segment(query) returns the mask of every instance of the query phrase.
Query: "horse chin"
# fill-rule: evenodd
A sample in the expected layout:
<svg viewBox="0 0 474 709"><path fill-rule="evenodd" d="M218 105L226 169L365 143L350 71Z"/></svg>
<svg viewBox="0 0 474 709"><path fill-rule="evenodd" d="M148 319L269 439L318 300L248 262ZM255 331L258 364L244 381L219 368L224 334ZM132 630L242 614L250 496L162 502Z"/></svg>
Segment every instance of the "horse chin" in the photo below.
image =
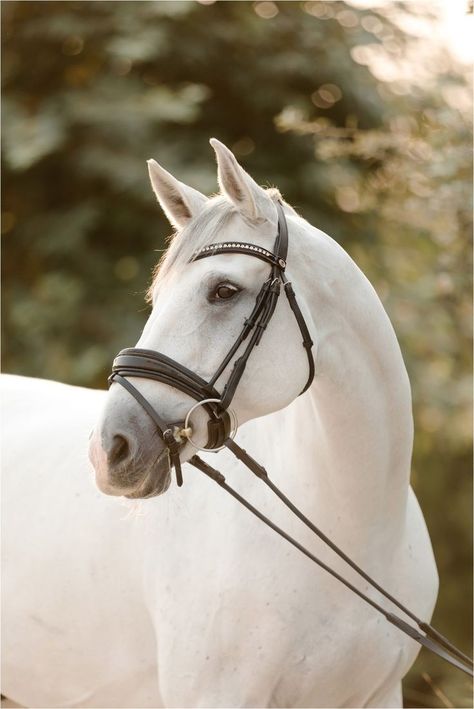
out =
<svg viewBox="0 0 474 709"><path fill-rule="evenodd" d="M158 458L148 470L135 490L124 495L127 499L146 499L157 496L166 492L170 486L171 480L171 472L168 452L166 449Z"/></svg>
<svg viewBox="0 0 474 709"><path fill-rule="evenodd" d="M165 476L158 479L154 476L155 471L153 471L152 479L148 479L148 476L138 489L123 496L129 499L148 499L165 493L169 487L172 480L169 469Z"/></svg>

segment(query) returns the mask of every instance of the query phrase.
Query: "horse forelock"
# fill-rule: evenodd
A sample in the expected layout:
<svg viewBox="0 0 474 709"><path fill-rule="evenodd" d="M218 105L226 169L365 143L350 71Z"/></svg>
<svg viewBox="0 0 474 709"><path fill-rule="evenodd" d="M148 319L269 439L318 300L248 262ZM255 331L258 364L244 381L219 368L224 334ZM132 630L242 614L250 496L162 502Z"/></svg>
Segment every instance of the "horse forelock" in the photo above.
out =
<svg viewBox="0 0 474 709"><path fill-rule="evenodd" d="M172 234L169 238L169 245L155 267L153 273L153 279L147 295L149 301L158 282L162 282L172 271L176 274L190 261L195 253L214 240L217 234L227 226L231 218L237 213L237 209L225 198L221 196L211 197L204 209L181 230Z"/></svg>
<svg viewBox="0 0 474 709"><path fill-rule="evenodd" d="M169 239L168 247L154 268L152 282L147 293L147 301L151 301L153 293L157 285L165 280L172 270L175 275L192 260L193 255L207 245L216 241L232 219L239 214L237 208L224 196L219 195L210 198L205 208L181 230L172 234ZM281 199L279 191L275 188L268 188L267 193L273 201Z"/></svg>

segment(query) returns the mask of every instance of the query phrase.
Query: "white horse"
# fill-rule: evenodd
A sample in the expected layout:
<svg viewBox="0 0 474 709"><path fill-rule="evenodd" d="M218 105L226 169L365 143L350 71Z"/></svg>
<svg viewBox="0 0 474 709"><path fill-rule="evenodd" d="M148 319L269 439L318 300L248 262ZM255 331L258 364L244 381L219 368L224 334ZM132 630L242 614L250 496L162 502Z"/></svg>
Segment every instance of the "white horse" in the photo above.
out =
<svg viewBox="0 0 474 709"><path fill-rule="evenodd" d="M184 487L169 486L170 474L162 442L145 410L116 383L106 393L12 376L6 384L4 522L4 694L23 705L41 707L402 707L401 680L417 656L418 646L320 568L315 567L194 468L184 465ZM285 298L281 298L260 344L252 353L232 404L241 425L236 440L265 466L271 478L355 561L424 620L430 620L437 593L437 573L425 522L409 483L413 431L409 382L395 333L374 289L344 250L284 204L289 230L288 272L315 344L316 376L309 390L298 398L309 371L299 329ZM137 346L160 351L208 379L233 343L268 272L269 265L242 254L224 254L189 263L192 253L207 243L239 239L271 249L277 228L276 191L259 187L225 146L214 140L221 196L207 198L150 161L151 186L177 233L151 288L153 309ZM368 586L293 517L228 451L202 456L260 508L364 592ZM194 400L156 380L132 380L166 421L181 420ZM140 503L125 503L96 491L86 455L88 433L100 416L89 446L99 489L112 496L152 497ZM201 407L192 417L194 436L204 445L205 413ZM183 464L195 453L188 442L181 453ZM138 513L127 516L124 504L139 504ZM226 381L232 362L215 385Z"/></svg>

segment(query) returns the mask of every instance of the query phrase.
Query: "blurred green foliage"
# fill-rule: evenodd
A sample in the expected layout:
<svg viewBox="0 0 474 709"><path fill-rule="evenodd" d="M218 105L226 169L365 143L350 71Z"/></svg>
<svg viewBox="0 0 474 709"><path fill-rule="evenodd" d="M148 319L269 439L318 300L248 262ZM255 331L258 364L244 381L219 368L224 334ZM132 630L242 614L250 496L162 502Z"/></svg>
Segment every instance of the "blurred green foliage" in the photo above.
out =
<svg viewBox="0 0 474 709"><path fill-rule="evenodd" d="M359 10L344 2L183 2L3 2L3 279L4 369L14 372L102 388L114 353L135 342L148 314L142 300L151 270L169 229L155 204L146 178L145 159L155 157L182 180L209 194L216 189L215 164L207 139L213 135L226 142L253 176L263 184L270 180L304 216L341 242L373 282L387 308L401 342L413 388L416 431L413 478L431 532L441 576L441 592L434 623L468 652L471 644L471 302L471 99L468 77L442 49L401 29L407 16L430 22L430 5L394 2L383 8ZM444 706L421 673L426 671L456 707L471 706L470 684L456 672L423 652L405 683L406 706Z"/></svg>

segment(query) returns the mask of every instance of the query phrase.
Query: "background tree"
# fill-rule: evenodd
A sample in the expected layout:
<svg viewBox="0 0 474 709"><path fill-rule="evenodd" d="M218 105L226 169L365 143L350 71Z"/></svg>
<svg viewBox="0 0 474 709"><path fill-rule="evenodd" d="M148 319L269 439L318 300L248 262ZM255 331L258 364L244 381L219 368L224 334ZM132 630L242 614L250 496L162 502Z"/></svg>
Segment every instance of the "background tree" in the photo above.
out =
<svg viewBox="0 0 474 709"><path fill-rule="evenodd" d="M383 8L359 10L344 2L183 2L3 2L3 182L4 368L10 371L103 388L113 354L136 341L147 316L143 298L151 270L169 229L159 212L146 179L145 160L153 156L184 181L207 193L216 191L215 164L207 141L212 134L228 144L257 181L276 184L309 221L331 234L348 250L376 287L399 335L414 393L416 435L413 480L427 518L441 574L441 593L434 621L468 652L471 641L470 508L471 435L470 260L471 196L470 183L470 89L464 70L432 43L407 33L407 19L435 23L427 4L393 2ZM426 671L456 706L471 706L467 680L423 652L405 683L407 706L443 706L421 674Z"/></svg>

